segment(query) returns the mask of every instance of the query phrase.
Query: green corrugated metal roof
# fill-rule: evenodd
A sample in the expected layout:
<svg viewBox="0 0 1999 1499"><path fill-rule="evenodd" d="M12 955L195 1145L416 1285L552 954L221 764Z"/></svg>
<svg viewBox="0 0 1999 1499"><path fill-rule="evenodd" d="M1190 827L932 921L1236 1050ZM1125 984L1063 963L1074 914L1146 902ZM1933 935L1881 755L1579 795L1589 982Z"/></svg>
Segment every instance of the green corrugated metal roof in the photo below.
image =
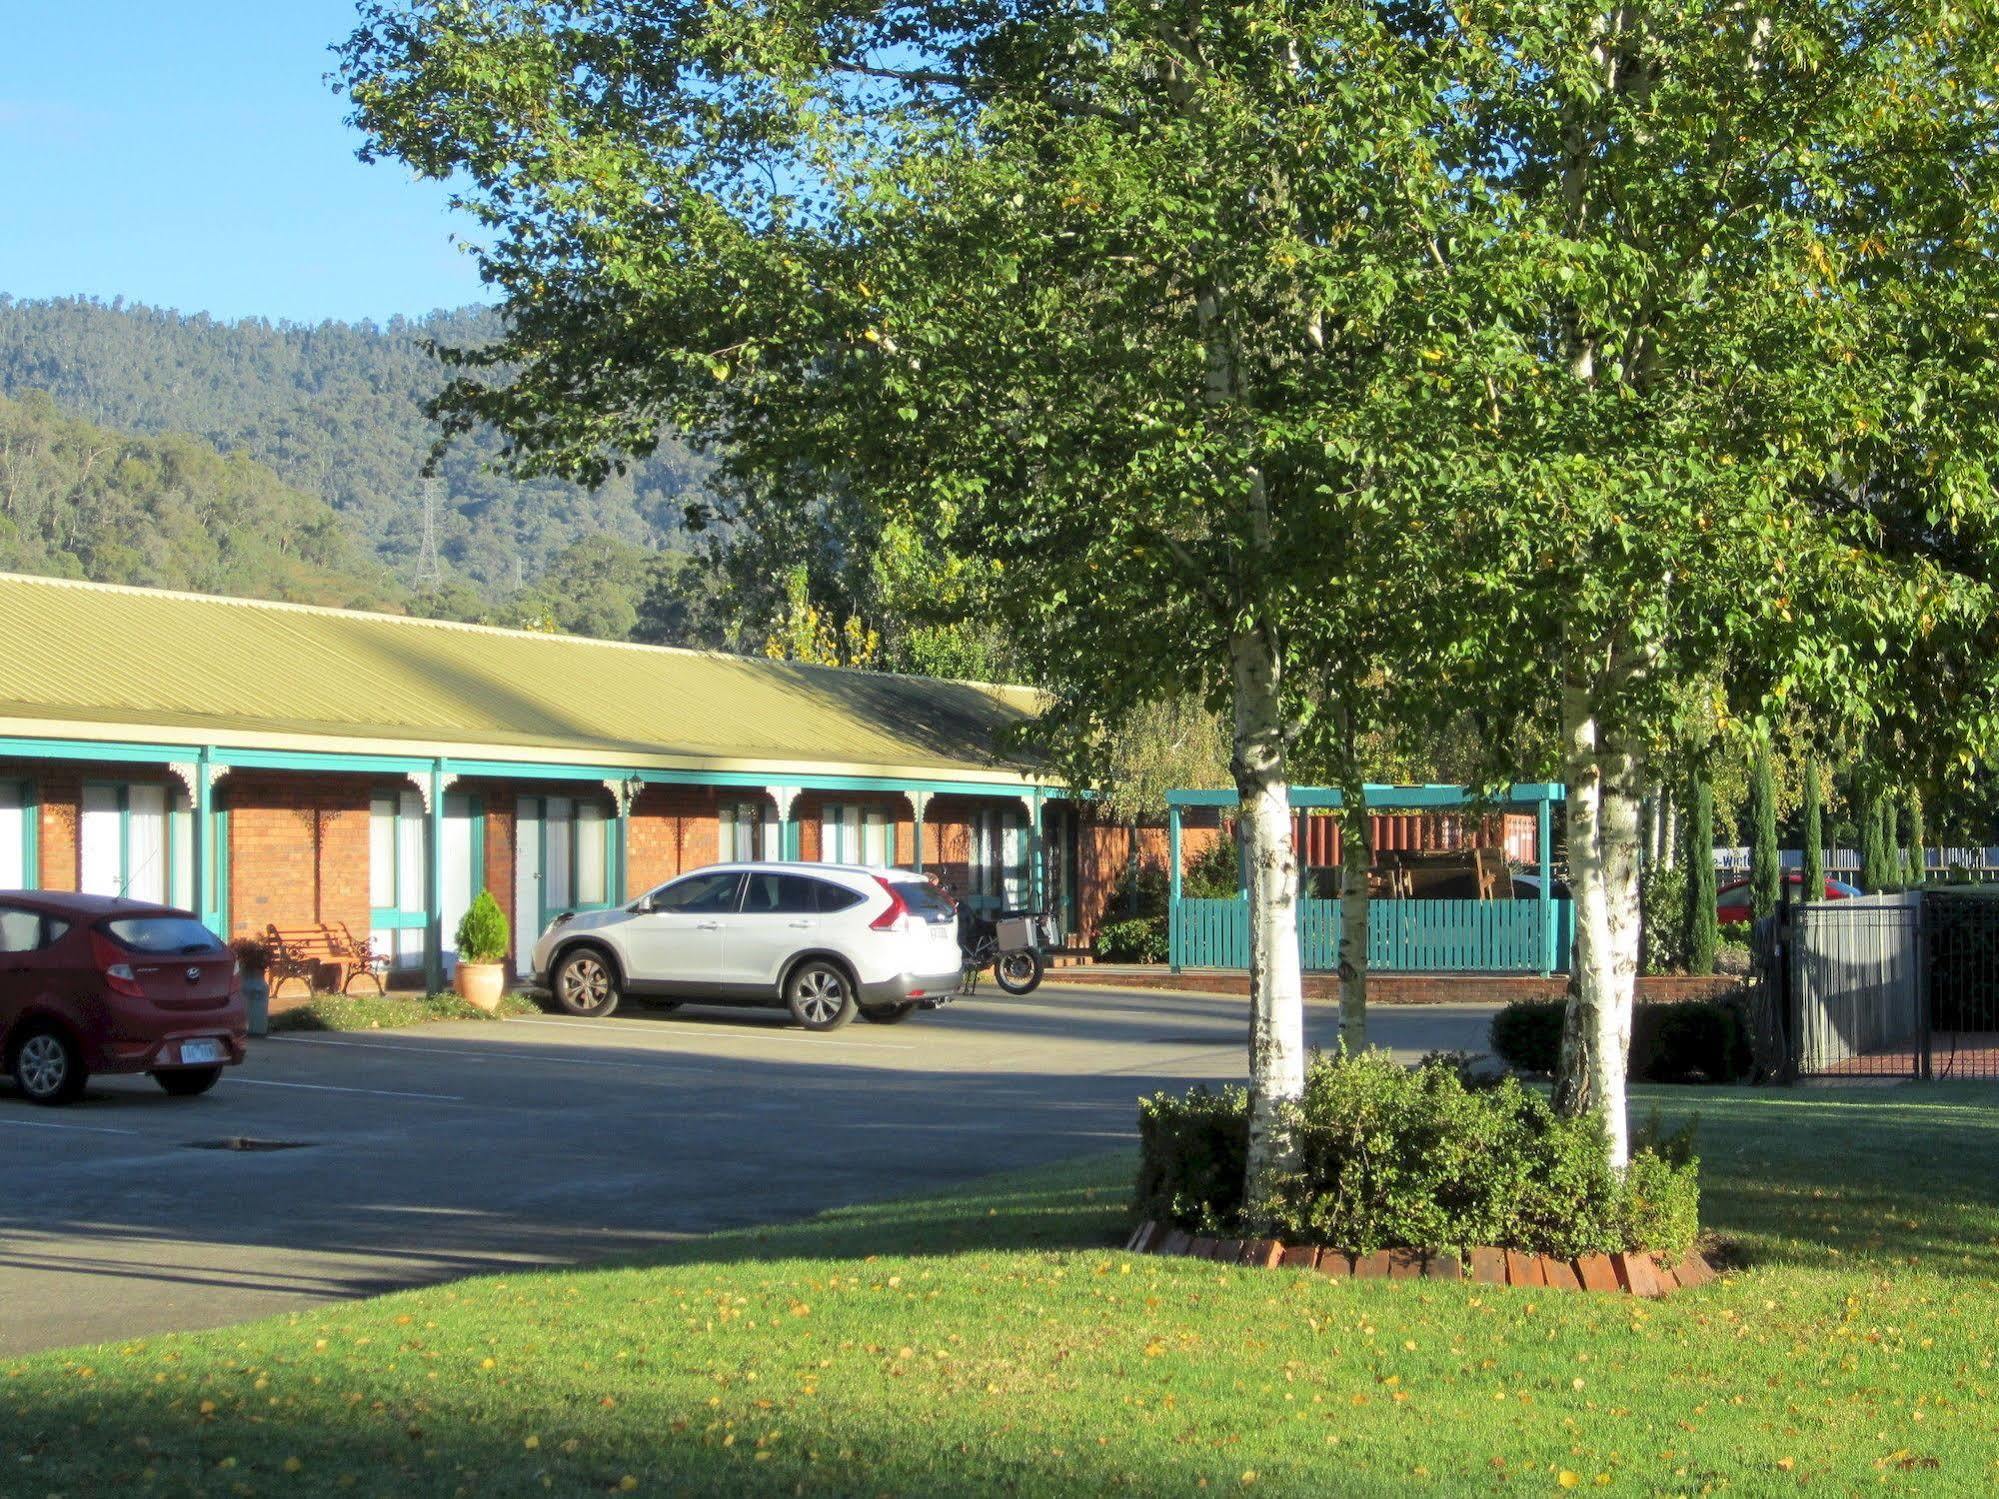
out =
<svg viewBox="0 0 1999 1499"><path fill-rule="evenodd" d="M437 745L558 753L586 761L722 764L748 761L863 773L931 771L941 776L1018 770L994 756L994 735L1034 711L1029 691L312 607L0 574L0 716L21 723L72 724L78 737L103 738L107 729L200 730L242 742L246 735L380 741L397 749Z"/></svg>

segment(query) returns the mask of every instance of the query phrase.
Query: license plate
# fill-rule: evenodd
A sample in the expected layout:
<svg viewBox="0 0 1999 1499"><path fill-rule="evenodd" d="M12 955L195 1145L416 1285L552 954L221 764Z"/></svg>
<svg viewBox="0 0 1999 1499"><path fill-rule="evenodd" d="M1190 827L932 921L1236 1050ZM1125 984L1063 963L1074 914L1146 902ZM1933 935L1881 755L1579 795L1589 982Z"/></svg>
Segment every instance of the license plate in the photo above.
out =
<svg viewBox="0 0 1999 1499"><path fill-rule="evenodd" d="M222 1061L224 1055L221 1043L215 1040L196 1040L180 1043L180 1062L184 1065L214 1064Z"/></svg>

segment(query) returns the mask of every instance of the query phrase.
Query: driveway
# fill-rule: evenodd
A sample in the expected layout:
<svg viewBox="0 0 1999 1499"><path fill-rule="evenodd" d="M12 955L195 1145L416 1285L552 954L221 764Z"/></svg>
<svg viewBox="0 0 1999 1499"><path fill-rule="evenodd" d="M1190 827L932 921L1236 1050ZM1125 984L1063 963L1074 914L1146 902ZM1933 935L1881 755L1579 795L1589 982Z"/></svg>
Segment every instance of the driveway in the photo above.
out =
<svg viewBox="0 0 1999 1499"><path fill-rule="evenodd" d="M699 1010L582 1021L551 1017L336 1035L271 1037L204 1099L170 1100L145 1077L100 1079L77 1107L42 1111L0 1088L0 1354L201 1327L468 1274L634 1251L714 1229L795 1218L837 1205L942 1188L985 1173L1133 1144L1135 1098L1157 1088L1242 1077L1246 1016L1244 1001L1048 987L1028 999L977 998L890 1028L858 1023L827 1037L791 1030L780 1012ZM1410 1059L1434 1048L1482 1048L1490 1006L1381 1007L1370 1017L1374 1039ZM1333 1006L1308 1008L1309 1039L1330 1046L1338 1028ZM212 1148L244 1138L285 1149Z"/></svg>

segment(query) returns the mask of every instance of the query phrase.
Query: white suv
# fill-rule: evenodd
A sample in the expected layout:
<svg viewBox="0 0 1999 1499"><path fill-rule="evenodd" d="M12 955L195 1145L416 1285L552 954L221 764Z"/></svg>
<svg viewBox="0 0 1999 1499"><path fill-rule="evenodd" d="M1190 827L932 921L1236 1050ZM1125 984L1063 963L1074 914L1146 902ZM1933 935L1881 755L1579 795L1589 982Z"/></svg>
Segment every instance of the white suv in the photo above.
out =
<svg viewBox="0 0 1999 1499"><path fill-rule="evenodd" d="M798 1024L811 1031L833 1031L859 1014L878 1023L893 1023L954 993L963 977L955 906L925 875L897 869L812 863L755 863L715 865L682 876L621 909L559 916L540 937L533 952L534 981L550 989L564 1012L582 1017L608 1016L623 997L787 1006Z"/></svg>

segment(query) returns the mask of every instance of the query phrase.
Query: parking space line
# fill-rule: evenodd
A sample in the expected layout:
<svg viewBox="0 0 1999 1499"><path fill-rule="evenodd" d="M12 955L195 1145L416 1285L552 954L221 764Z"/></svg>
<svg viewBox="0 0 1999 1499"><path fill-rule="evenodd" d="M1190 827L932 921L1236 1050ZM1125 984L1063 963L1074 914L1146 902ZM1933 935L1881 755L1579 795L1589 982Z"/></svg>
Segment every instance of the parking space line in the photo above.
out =
<svg viewBox="0 0 1999 1499"><path fill-rule="evenodd" d="M620 1061L569 1056L554 1047L540 1052L495 1050L414 1045L368 1041L349 1041L286 1035L279 1043L284 1046L314 1045L345 1049L369 1049L408 1053L428 1057L462 1057L474 1060L494 1060L608 1068L656 1068L658 1064L638 1060Z"/></svg>
<svg viewBox="0 0 1999 1499"><path fill-rule="evenodd" d="M0 1125L11 1125L22 1127L119 1135L135 1135L138 1131L114 1128L60 1123L45 1121L0 1117Z"/></svg>
<svg viewBox="0 0 1999 1499"><path fill-rule="evenodd" d="M444 1095L429 1093L347 1087L332 1085L294 1083L237 1076L229 1079L232 1084L328 1092L433 1101L464 1102L461 1095Z"/></svg>
<svg viewBox="0 0 1999 1499"><path fill-rule="evenodd" d="M583 1019L568 1020L555 1017L512 1017L505 1023L543 1025L585 1030L621 1030L658 1036L662 1039L710 1039L731 1041L772 1037L781 1037L818 1047L903 1051L915 1050L913 1045L888 1043L864 1043L793 1034L782 1030L765 1028L734 1030L663 1025L638 1025Z"/></svg>

